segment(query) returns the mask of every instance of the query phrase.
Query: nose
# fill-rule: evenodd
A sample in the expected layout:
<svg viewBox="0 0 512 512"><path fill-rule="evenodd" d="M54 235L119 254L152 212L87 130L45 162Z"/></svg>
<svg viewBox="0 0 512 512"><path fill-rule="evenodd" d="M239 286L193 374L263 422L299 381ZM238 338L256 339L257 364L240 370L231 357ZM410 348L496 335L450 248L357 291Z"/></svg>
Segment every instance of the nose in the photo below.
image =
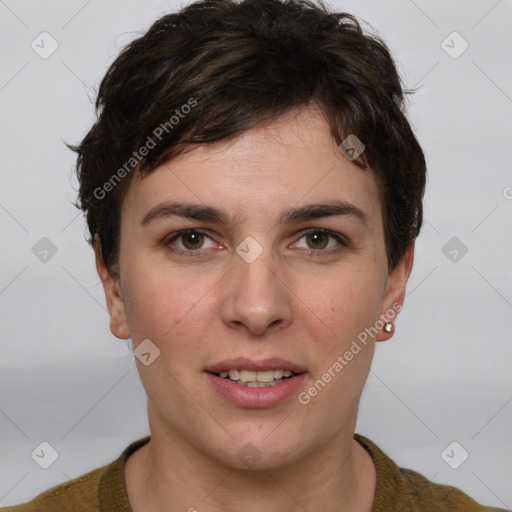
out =
<svg viewBox="0 0 512 512"><path fill-rule="evenodd" d="M285 328L292 322L293 306L292 302L293 294L286 285L285 269L279 266L277 261L272 261L270 251L264 251L256 260L249 263L237 254L234 254L233 268L229 275L230 282L226 288L226 293L222 308L222 315L224 323L230 327L249 331L252 335L261 336L271 330L279 330Z"/></svg>

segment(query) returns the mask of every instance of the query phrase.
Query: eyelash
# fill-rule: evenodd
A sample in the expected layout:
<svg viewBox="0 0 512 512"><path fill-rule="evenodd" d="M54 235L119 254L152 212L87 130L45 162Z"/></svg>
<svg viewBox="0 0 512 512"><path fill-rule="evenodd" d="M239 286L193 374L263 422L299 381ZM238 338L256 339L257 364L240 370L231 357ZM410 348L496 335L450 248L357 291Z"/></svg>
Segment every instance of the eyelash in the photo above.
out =
<svg viewBox="0 0 512 512"><path fill-rule="evenodd" d="M179 238L187 234L194 233L198 233L208 237L208 238L213 239L207 232L200 229L189 229L178 231L174 233L164 241L164 245L172 252L181 255L193 257L201 257L205 255L200 253L201 249L193 250L188 250L186 251L181 249L171 248L170 245ZM348 244L345 238L338 234L321 228L310 228L302 231L300 234L299 240L305 236L312 233L321 233L331 237L337 241L342 247L348 247ZM326 249L305 249L306 254L313 256L327 256L332 254L340 249L338 246L337 248L325 250Z"/></svg>

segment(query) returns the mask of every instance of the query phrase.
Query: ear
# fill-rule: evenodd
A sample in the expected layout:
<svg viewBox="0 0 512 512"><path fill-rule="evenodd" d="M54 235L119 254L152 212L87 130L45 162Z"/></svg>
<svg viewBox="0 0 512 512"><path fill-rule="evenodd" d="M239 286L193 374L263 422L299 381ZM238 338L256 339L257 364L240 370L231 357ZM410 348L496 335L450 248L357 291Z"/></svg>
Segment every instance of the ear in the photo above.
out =
<svg viewBox="0 0 512 512"><path fill-rule="evenodd" d="M96 266L97 271L102 283L105 292L106 302L110 317L110 329L113 335L121 339L129 339L131 336L126 320L124 302L119 290L119 278L113 276L106 266L103 259L100 239L97 233L94 237L94 246Z"/></svg>
<svg viewBox="0 0 512 512"><path fill-rule="evenodd" d="M411 243L407 249L404 256L397 266L392 270L388 277L385 291L381 306L381 319L392 324L392 329L388 332L383 329L379 330L375 341L385 341L391 338L394 333L394 322L403 305L407 282L413 266L414 256L414 243Z"/></svg>

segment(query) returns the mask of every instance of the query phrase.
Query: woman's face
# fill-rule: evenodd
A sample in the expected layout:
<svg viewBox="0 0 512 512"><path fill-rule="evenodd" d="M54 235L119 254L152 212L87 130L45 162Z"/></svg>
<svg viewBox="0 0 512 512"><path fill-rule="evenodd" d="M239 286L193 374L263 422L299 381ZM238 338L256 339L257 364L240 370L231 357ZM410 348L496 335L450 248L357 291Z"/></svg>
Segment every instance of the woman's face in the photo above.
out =
<svg viewBox="0 0 512 512"><path fill-rule="evenodd" d="M119 293L99 260L98 267L105 286L113 333L120 338L132 337L136 355L146 354L136 363L148 398L149 423L152 429L231 467L281 468L305 457L355 429L359 399L371 365L375 337L360 335L377 324L382 315L402 301L413 253L388 275L379 193L372 172L358 168L344 156L332 139L326 121L314 109L280 117L279 121L247 131L235 140L199 146L164 165L146 177L134 176L122 205ZM244 386L213 373L243 369L266 372L233 374L233 379L265 380L283 375L279 370L293 369L300 375L261 387ZM179 230L193 230L179 237L175 236ZM377 339L390 337L380 329Z"/></svg>

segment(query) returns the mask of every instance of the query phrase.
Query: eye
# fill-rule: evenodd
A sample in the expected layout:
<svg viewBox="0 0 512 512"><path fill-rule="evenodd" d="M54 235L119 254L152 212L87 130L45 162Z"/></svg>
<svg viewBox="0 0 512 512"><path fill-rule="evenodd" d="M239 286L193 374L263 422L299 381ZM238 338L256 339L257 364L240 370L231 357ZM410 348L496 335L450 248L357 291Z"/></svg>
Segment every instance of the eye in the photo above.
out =
<svg viewBox="0 0 512 512"><path fill-rule="evenodd" d="M222 248L204 231L197 229L189 229L176 232L169 236L164 243L167 248L172 252L187 256L200 256L204 255L205 250L217 247ZM340 246L345 247L349 246L346 240L341 234L331 232L323 229L312 228L302 232L299 240L305 240L306 246L301 246L297 243L293 246L303 248L308 253L314 255L328 255L339 250ZM205 241L210 241L210 244L205 247Z"/></svg>
<svg viewBox="0 0 512 512"><path fill-rule="evenodd" d="M195 229L190 229L188 230L184 230L173 233L165 242L165 244L172 252L176 252L183 255L192 256L200 255L199 250L215 247L215 244L210 236L209 236L203 231ZM211 244L209 247L203 247L206 239L210 240ZM172 247L178 240L177 247Z"/></svg>
<svg viewBox="0 0 512 512"><path fill-rule="evenodd" d="M300 240L304 239L307 245L304 248L313 254L330 253L337 251L340 245L344 247L348 245L343 236L326 230L316 228L312 228L303 232Z"/></svg>

